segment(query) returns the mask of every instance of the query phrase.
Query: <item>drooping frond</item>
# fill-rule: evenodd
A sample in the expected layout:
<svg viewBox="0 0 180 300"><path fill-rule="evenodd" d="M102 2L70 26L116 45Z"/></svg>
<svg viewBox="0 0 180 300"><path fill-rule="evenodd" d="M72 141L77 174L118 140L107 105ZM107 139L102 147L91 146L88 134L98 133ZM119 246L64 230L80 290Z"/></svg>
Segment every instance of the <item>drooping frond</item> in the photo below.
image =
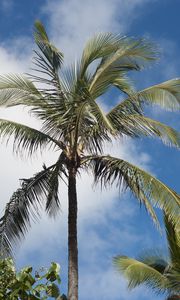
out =
<svg viewBox="0 0 180 300"><path fill-rule="evenodd" d="M52 168L48 181L48 185L49 185L47 197L46 206L46 211L50 217L55 217L57 214L59 210L60 204L58 192L59 184L59 179L63 180L64 181L62 176L65 175L66 177L66 173L65 170L63 166L63 162L60 155L60 157L53 168Z"/></svg>
<svg viewBox="0 0 180 300"><path fill-rule="evenodd" d="M117 184L120 188L124 187L129 188L134 195L143 203L143 199L142 195L145 195L148 200L150 205L163 209L167 215L169 220L176 224L179 222L180 202L180 196L160 181L153 176L136 166L131 164L127 161L109 156L93 156L85 158L87 162L89 158L89 162L93 170L96 183L101 182L102 185L113 184L115 180Z"/></svg>
<svg viewBox="0 0 180 300"><path fill-rule="evenodd" d="M108 118L111 122L112 126L116 129L117 133L122 134L122 133L126 135L138 137L143 135L149 137L157 137L161 139L165 144L171 146L180 147L180 133L175 130L172 128L162 123L144 116L136 113L136 114L127 114L113 110L115 111L113 111L107 115Z"/></svg>
<svg viewBox="0 0 180 300"><path fill-rule="evenodd" d="M30 226L31 219L36 220L39 216L39 209L42 204L46 199L43 198L47 196L48 184L48 180L50 172L54 165L48 168L43 170L35 175L29 179L23 179L21 183L21 188L14 192L10 200L6 205L5 211L3 216L0 220L0 252L4 254L11 255L12 251L12 245L17 242L23 237L24 237Z"/></svg>
<svg viewBox="0 0 180 300"><path fill-rule="evenodd" d="M122 84L122 91L125 90L126 92L126 87L129 86L125 76L127 71L132 70L140 70L146 63L155 59L156 57L156 52L153 45L148 42L142 39L136 40L127 38L123 38L119 43L119 46L117 50L103 58L100 62L95 72L90 85L89 90L93 98L97 98L108 89L111 85L115 85L116 79L123 77L124 83L124 88Z"/></svg>
<svg viewBox="0 0 180 300"><path fill-rule="evenodd" d="M139 190L139 187L134 185L134 193L139 195L139 198L137 199L140 199L140 204L144 204L143 205L150 216L152 220L158 229L160 229L160 224L158 219L156 215L156 213L153 207L148 198L143 190Z"/></svg>
<svg viewBox="0 0 180 300"><path fill-rule="evenodd" d="M107 115L108 117L113 118L113 116L116 116L124 114L132 114L139 113L141 114L142 105L145 104L157 104L164 108L171 110L179 110L180 108L180 79L174 79L162 83L157 85L152 86L136 93L134 92L131 96L115 106Z"/></svg>
<svg viewBox="0 0 180 300"><path fill-rule="evenodd" d="M44 149L48 144L49 148L51 146L61 146L61 144L46 134L40 131L30 127L11 121L6 120L4 119L0 119L0 138L8 143L11 140L13 140L13 149L17 154L21 154L25 151L29 154L27 155L31 155L38 149Z"/></svg>
<svg viewBox="0 0 180 300"><path fill-rule="evenodd" d="M168 281L166 277L154 268L138 260L124 256L118 256L114 258L114 263L118 271L122 272L125 277L128 281L128 286L131 290L132 289L139 285L143 284L147 285L150 289L158 290L158 292L165 292L168 288Z"/></svg>
<svg viewBox="0 0 180 300"><path fill-rule="evenodd" d="M46 206L46 210L50 216L55 216L59 208L58 189L58 185L57 180L61 177L61 173L64 172L62 165L62 161L60 159L57 164L52 165L48 168L44 167L42 171L36 174L30 179L22 179L21 186L16 192L14 192L9 202L6 206L4 215L0 220L0 252L8 255L12 253L12 245L17 242L23 237L24 237L30 226L32 220L36 221L40 217L39 210L42 206Z"/></svg>
<svg viewBox="0 0 180 300"><path fill-rule="evenodd" d="M176 226L169 221L167 216L165 215L164 214L164 218L166 233L168 244L169 253L171 261L173 266L179 269L179 274L180 272L180 225L176 225Z"/></svg>

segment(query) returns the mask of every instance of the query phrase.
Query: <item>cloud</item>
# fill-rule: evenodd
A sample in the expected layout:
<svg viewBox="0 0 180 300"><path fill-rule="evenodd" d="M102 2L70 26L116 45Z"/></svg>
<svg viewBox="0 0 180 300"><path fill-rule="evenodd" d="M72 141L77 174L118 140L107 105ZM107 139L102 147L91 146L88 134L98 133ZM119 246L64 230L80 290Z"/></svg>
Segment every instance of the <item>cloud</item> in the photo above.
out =
<svg viewBox="0 0 180 300"><path fill-rule="evenodd" d="M133 22L142 11L142 9L150 0L110 0L85 0L87 1L79 0L61 0L63 1L56 0L50 1L48 0L46 5L43 8L43 12L48 15L51 35L59 47L65 54L66 62L73 58L78 58L80 52L84 44L90 36L91 37L94 33L101 32L111 32L123 34L128 30Z"/></svg>
<svg viewBox="0 0 180 300"><path fill-rule="evenodd" d="M27 70L28 60L27 62L27 57L20 57L16 50L16 52L15 53L7 47L3 45L2 47L0 44L0 59L1 71L0 69L1 74L14 73L21 73L26 71Z"/></svg>

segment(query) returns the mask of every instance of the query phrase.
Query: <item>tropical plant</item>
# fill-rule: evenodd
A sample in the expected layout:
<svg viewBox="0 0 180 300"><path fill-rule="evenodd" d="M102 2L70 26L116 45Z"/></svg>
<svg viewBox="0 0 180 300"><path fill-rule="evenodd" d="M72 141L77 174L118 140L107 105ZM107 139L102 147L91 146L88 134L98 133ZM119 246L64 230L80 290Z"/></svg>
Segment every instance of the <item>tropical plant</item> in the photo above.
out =
<svg viewBox="0 0 180 300"><path fill-rule="evenodd" d="M95 182L106 186L115 182L121 187L129 188L139 201L144 205L154 221L158 222L153 206L156 206L164 210L173 222L177 221L180 203L180 197L172 190L153 176L140 168L122 159L103 154L104 145L124 136L133 137L157 137L167 144L179 147L180 143L179 135L175 130L164 124L144 116L143 111L145 104L158 104L169 109L178 110L180 106L180 79L174 79L136 92L127 74L132 70L138 71L157 58L157 50L149 41L105 33L97 34L87 42L79 62L75 63L70 69L62 68L63 60L63 55L50 41L43 25L37 20L34 34L36 45L34 64L36 73L29 77L21 75L9 75L0 77L0 105L7 107L20 105L28 108L31 114L39 119L42 123L41 131L15 122L0 119L0 136L8 141L13 139L14 151L21 154L27 153L31 156L38 149L50 147L59 153L57 161L48 167L44 165L41 171L28 179L23 179L20 187L12 196L0 221L0 250L5 251L8 255L12 253L12 245L23 237L29 228L31 219L39 216L38 206L45 202L45 209L49 216L55 216L60 204L58 193L59 181L66 180L68 189L68 300L78 300L78 255L77 232L77 202L76 179L80 171L89 170L93 173ZM125 99L106 114L97 100L112 87L117 88L125 97Z"/></svg>
<svg viewBox="0 0 180 300"><path fill-rule="evenodd" d="M45 267L38 272L33 273L33 268L30 266L24 268L17 272L12 258L5 258L0 260L0 299L13 300L27 300L25 299L32 300L49 299L49 297L59 300L64 300L66 299L65 295L60 295L59 285L61 281L59 276L60 266L56 263L52 262L50 268L46 270Z"/></svg>
<svg viewBox="0 0 180 300"><path fill-rule="evenodd" d="M168 245L168 249L169 257L167 258L158 250L154 250L148 251L137 259L132 258L125 256L118 256L114 258L114 263L117 270L121 272L128 281L128 287L131 289L137 286L141 285L145 285L151 289L158 293L166 293L167 297L166 300L180 299L180 234L180 228L176 227L170 222L166 216L164 217L165 223L166 233Z"/></svg>

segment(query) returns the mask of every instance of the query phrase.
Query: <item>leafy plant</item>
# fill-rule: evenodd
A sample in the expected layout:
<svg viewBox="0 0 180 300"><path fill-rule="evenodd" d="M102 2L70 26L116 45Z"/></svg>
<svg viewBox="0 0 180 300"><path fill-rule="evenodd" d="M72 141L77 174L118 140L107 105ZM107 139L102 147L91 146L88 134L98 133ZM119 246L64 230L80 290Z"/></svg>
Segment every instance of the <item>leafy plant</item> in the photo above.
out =
<svg viewBox="0 0 180 300"><path fill-rule="evenodd" d="M64 295L60 295L59 285L61 282L59 274L60 268L58 264L53 262L48 270L43 269L39 272L35 272L33 275L33 271L32 267L26 267L17 272L16 271L13 260L10 258L0 259L0 299L15 300L37 300L48 299L50 296L54 299L63 300L67 299Z"/></svg>
<svg viewBox="0 0 180 300"><path fill-rule="evenodd" d="M37 46L34 59L34 73L29 77L15 74L0 77L0 106L9 107L21 105L28 108L31 114L41 121L42 127L40 131L10 120L0 119L0 137L7 141L13 141L13 150L19 154L32 156L37 149L52 148L59 154L56 162L49 166L43 166L42 170L30 178L21 180L21 187L12 196L6 206L4 214L0 221L0 250L5 251L7 255L12 254L12 246L25 235L30 225L31 220L40 217L39 209L45 202L45 210L49 216L55 216L60 206L58 191L59 187L59 181L65 181L68 187L68 300L78 300L78 254L77 231L77 202L76 179L78 174L82 171L91 171L97 184L99 182L104 186L115 183L121 188L129 189L146 208L155 223L159 224L153 207L159 207L165 211L169 219L175 224L179 216L180 199L179 195L146 171L120 158L111 157L104 152L104 146L114 140L126 136L134 138L143 137L158 137L166 144L179 148L180 142L180 134L170 127L157 121L144 116L144 106L153 104L173 110L180 110L180 79L173 79L137 92L128 76L130 71L140 71L150 63L157 59L158 54L155 46L145 39L138 39L105 33L97 34L88 41L83 51L81 59L69 69L63 67L63 54L51 43L43 25L38 20L35 24L34 38ZM117 88L124 96L124 100L109 111L105 113L97 100L105 94L110 88ZM38 82L38 88L34 84Z"/></svg>

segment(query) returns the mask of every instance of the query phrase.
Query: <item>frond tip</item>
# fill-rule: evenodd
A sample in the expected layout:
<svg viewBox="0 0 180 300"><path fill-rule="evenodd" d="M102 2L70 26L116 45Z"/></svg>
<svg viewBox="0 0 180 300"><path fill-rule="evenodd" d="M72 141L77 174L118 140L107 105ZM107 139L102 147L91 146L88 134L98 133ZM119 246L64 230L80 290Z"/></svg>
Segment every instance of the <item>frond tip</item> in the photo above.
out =
<svg viewBox="0 0 180 300"><path fill-rule="evenodd" d="M180 199L179 195L153 176L136 166L131 164L127 161L109 156L96 156L92 157L89 157L89 162L94 174L95 181L96 183L101 182L102 185L113 184L116 180L116 184L121 188L124 186L125 188L129 188L134 195L144 204L156 223L157 220L154 217L153 206L163 209L166 214L173 224L179 223Z"/></svg>
<svg viewBox="0 0 180 300"><path fill-rule="evenodd" d="M137 93L138 96L140 100L141 101L148 104L155 104L159 105L163 108L174 111L176 110L180 111L180 78L176 78L176 79L169 80L165 82L147 88Z"/></svg>
<svg viewBox="0 0 180 300"><path fill-rule="evenodd" d="M49 75L55 73L57 73L63 61L63 55L50 41L43 25L40 21L36 21L35 24L35 28L34 35L35 41L41 52L40 53L36 52L38 56L36 60L36 65L40 67L43 70L49 72Z"/></svg>

